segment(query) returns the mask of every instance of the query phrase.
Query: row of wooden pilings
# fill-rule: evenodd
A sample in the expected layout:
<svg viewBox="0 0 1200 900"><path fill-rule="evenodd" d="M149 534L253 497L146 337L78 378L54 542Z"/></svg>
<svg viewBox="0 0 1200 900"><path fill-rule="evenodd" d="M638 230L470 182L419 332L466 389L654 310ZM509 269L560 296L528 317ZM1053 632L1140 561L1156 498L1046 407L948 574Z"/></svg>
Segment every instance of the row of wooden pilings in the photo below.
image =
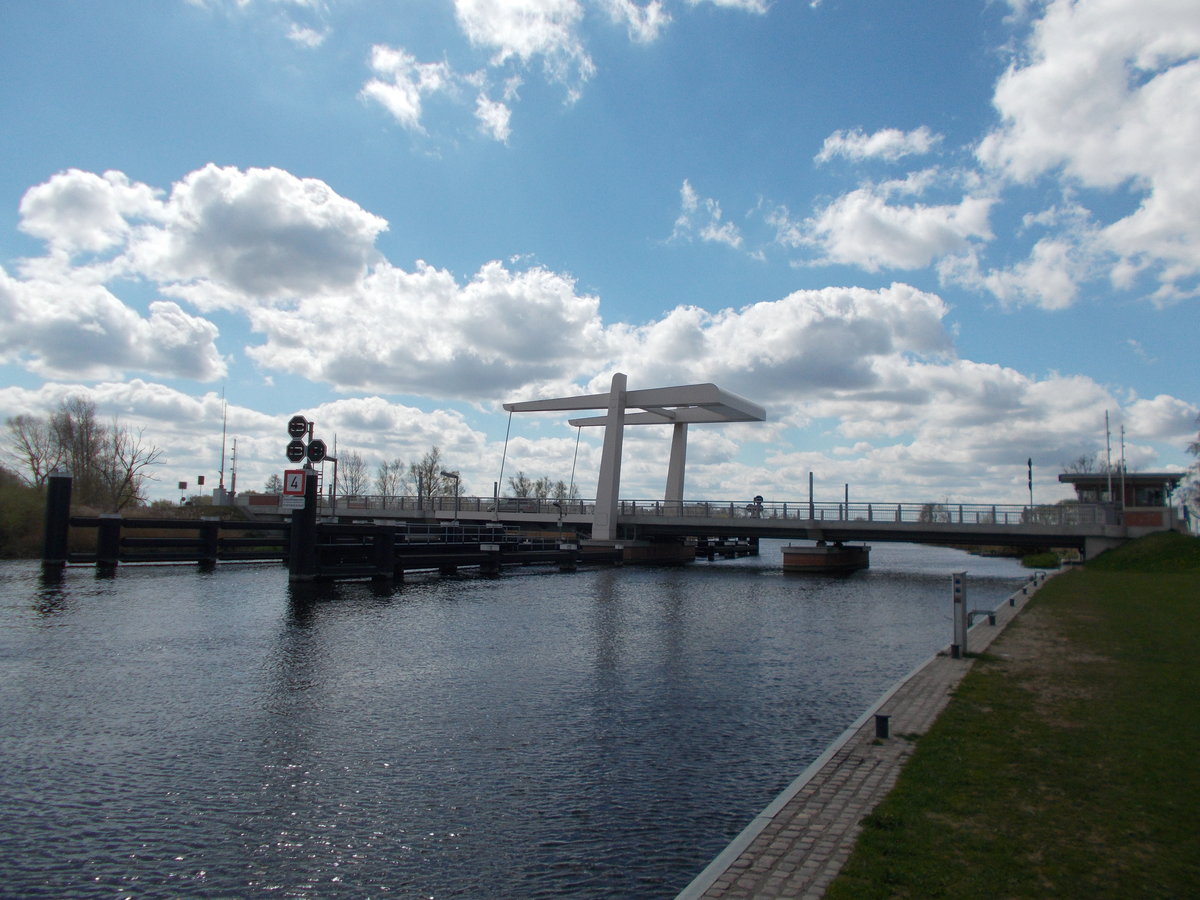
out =
<svg viewBox="0 0 1200 900"><path fill-rule="evenodd" d="M70 510L72 481L70 474L56 472L48 478L44 522L42 564L45 571L60 570L70 563L94 564L99 570L112 570L122 563L158 563L195 562L204 567L223 561L285 560L289 526L285 523L222 520L218 516L195 519L126 517L116 513L93 516L72 515ZM94 531L94 549L72 549L71 534L72 529Z"/></svg>
<svg viewBox="0 0 1200 900"><path fill-rule="evenodd" d="M198 520L126 518L119 515L77 516L70 515L71 477L58 472L48 482L43 551L43 569L59 570L69 563L94 564L98 570L115 570L120 563L195 562L205 568L219 561L280 560L288 566L289 579L297 582L365 578L390 581L402 579L406 570L434 570L451 575L461 567L477 567L482 574L498 574L505 565L555 564L561 571L575 571L579 562L610 563L622 561L619 549L595 547L581 548L577 542L509 534L500 526L475 529L476 534L456 525L433 523L413 530L402 524L343 523L317 522L315 495L306 496L304 508L294 509L289 523L229 521L213 517ZM71 550L70 528L95 530L95 550ZM315 487L315 478L306 481Z"/></svg>

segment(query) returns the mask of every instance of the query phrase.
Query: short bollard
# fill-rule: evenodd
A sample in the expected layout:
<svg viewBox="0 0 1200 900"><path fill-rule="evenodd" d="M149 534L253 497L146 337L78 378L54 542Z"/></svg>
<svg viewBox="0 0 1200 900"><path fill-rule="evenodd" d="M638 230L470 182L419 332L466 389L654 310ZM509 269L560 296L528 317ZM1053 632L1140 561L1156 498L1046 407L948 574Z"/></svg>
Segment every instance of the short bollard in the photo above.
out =
<svg viewBox="0 0 1200 900"><path fill-rule="evenodd" d="M875 735L877 739L885 739L889 738L889 723L890 715L877 713L874 717L875 721Z"/></svg>

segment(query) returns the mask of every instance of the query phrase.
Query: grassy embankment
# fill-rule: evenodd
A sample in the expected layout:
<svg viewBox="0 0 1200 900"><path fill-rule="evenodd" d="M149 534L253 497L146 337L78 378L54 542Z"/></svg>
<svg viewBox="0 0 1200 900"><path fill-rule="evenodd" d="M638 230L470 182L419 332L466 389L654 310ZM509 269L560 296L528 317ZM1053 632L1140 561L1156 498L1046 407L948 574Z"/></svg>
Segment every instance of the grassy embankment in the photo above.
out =
<svg viewBox="0 0 1200 900"><path fill-rule="evenodd" d="M867 819L854 854L826 896L830 898L910 897L1200 897L1200 710L1196 703L1200 681L1200 539L1165 533L1142 539L1050 581L967 675L948 708L918 744L895 789Z"/></svg>

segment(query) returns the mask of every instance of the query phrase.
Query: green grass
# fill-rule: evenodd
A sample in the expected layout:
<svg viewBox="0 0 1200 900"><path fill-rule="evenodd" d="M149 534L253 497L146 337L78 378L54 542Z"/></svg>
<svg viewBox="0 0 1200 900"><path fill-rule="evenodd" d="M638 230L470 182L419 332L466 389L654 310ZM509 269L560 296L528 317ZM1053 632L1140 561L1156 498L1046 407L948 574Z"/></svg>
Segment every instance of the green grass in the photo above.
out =
<svg viewBox="0 0 1200 900"><path fill-rule="evenodd" d="M833 898L904 897L1179 897L1200 895L1200 718L1196 702L1200 668L1200 541L1179 535L1162 535L1139 541L1050 581L964 680L947 710L920 740L894 791L867 819L855 853L826 896Z"/></svg>
<svg viewBox="0 0 1200 900"><path fill-rule="evenodd" d="M1151 535L1102 554L1086 565L1089 570L1111 572L1137 572L1146 574L1200 571L1200 539L1175 532L1164 532Z"/></svg>
<svg viewBox="0 0 1200 900"><path fill-rule="evenodd" d="M1044 553L1029 554L1022 557L1022 566L1026 568L1037 569L1056 569L1060 567L1061 563L1059 556L1053 552L1046 552Z"/></svg>

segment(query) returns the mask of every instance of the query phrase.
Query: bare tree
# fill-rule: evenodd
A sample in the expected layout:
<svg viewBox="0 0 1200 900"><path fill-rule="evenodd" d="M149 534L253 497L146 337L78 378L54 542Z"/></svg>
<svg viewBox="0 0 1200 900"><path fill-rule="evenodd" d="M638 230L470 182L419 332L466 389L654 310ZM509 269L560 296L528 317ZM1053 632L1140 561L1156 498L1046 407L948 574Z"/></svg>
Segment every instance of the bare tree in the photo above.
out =
<svg viewBox="0 0 1200 900"><path fill-rule="evenodd" d="M96 463L100 484L105 488L106 504L112 511L119 511L129 505L136 505L144 500L144 482L152 477L147 470L151 467L160 464L163 451L155 445L146 443L144 439L144 429L133 430L128 426L123 426L115 417L111 426L106 429L107 443L106 451Z"/></svg>
<svg viewBox="0 0 1200 900"><path fill-rule="evenodd" d="M23 415L7 418L6 425L9 432L10 448L7 453L29 474L21 476L31 486L42 487L49 475L62 461L62 450L56 441L49 423L42 417Z"/></svg>
<svg viewBox="0 0 1200 900"><path fill-rule="evenodd" d="M1110 464L1100 459L1098 453L1094 452L1082 454L1069 462L1062 465L1063 473L1080 474L1102 474L1111 471L1115 473L1121 468L1119 463Z"/></svg>
<svg viewBox="0 0 1200 900"><path fill-rule="evenodd" d="M55 467L64 466L71 472L73 500L78 503L117 511L143 500L144 483L151 477L148 470L161 462L163 450L145 440L143 430L134 431L114 417L109 427L98 422L94 403L84 397L74 396L65 400L49 418L21 416L7 420L12 448L8 453L19 459L28 473L27 482L40 487Z"/></svg>
<svg viewBox="0 0 1200 900"><path fill-rule="evenodd" d="M403 488L403 481L406 468L402 460L398 459L381 462L376 470L375 489L385 502L399 496Z"/></svg>
<svg viewBox="0 0 1200 900"><path fill-rule="evenodd" d="M431 504L434 497L443 496L446 492L443 478L440 474L443 468L439 447L433 446L422 458L419 462L414 462L409 465L409 478L415 494L421 500L422 504Z"/></svg>
<svg viewBox="0 0 1200 900"><path fill-rule="evenodd" d="M514 497L519 498L556 499L554 500L574 499L576 492L569 488L567 484L561 480L555 481L548 476L543 476L535 480L532 479L521 470L517 475L508 477L510 491Z"/></svg>
<svg viewBox="0 0 1200 900"><path fill-rule="evenodd" d="M283 484L281 476L277 473L273 473L267 480L264 486L264 492L271 494L281 494L283 490Z"/></svg>
<svg viewBox="0 0 1200 900"><path fill-rule="evenodd" d="M105 427L97 420L94 403L82 397L75 396L63 401L50 419L50 427L54 440L62 454L62 461L73 475L73 496L78 503L103 506L107 492L101 476L101 461L106 454L107 436Z"/></svg>
<svg viewBox="0 0 1200 900"><path fill-rule="evenodd" d="M339 453L339 478L341 491L344 496L355 497L364 496L369 483L369 476L367 466L362 456L356 451Z"/></svg>
<svg viewBox="0 0 1200 900"><path fill-rule="evenodd" d="M570 500L577 499L578 490L560 479L554 483L550 496L556 500Z"/></svg>
<svg viewBox="0 0 1200 900"><path fill-rule="evenodd" d="M510 489L513 497L520 498L528 498L534 496L534 491L535 483L523 471L519 471L516 476L509 476L508 480Z"/></svg>

